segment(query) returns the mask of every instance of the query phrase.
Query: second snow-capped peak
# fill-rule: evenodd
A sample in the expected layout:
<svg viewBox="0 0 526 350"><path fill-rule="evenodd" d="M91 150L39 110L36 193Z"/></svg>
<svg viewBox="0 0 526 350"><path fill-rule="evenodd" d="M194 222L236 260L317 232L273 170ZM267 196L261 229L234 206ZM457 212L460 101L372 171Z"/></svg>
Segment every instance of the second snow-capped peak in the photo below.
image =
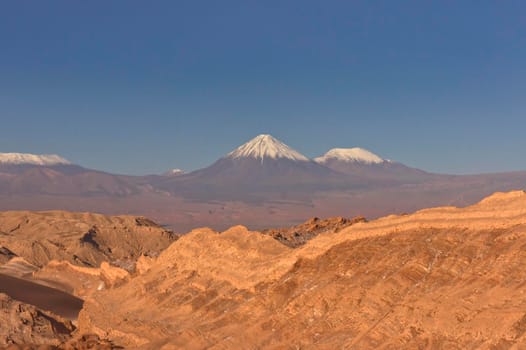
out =
<svg viewBox="0 0 526 350"><path fill-rule="evenodd" d="M69 161L57 155L53 154L48 154L40 155L24 153L0 153L0 164L10 164L17 165L26 164L44 166L63 165L67 165L71 164Z"/></svg>
<svg viewBox="0 0 526 350"><path fill-rule="evenodd" d="M177 169L172 169L168 171L163 174L165 176L175 176L185 174L185 171L181 169L175 168Z"/></svg>
<svg viewBox="0 0 526 350"><path fill-rule="evenodd" d="M382 163L387 161L377 155L367 150L360 148L357 147L353 148L335 148L330 150L322 156L313 160L319 163L325 163L330 160L336 160L346 162L351 162L371 164L377 164Z"/></svg>
<svg viewBox="0 0 526 350"><path fill-rule="evenodd" d="M242 145L227 155L228 158L254 158L264 160L262 159L269 158L274 159L283 158L298 161L309 161L309 159L300 153L268 134L262 134Z"/></svg>

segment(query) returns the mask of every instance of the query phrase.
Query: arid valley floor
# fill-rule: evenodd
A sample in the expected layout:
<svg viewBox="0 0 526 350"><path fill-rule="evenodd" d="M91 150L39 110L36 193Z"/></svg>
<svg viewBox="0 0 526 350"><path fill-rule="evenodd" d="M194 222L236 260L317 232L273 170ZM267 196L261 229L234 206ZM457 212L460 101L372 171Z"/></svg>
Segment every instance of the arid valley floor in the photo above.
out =
<svg viewBox="0 0 526 350"><path fill-rule="evenodd" d="M526 347L526 192L515 191L494 194L475 204L464 208L442 207L421 210L411 214L388 216L368 222L362 218L313 219L297 227L256 232L239 225L220 233L203 227L181 236L166 230L146 218L65 212L1 212L0 220L0 346L11 348L109 349L116 348L163 349L518 349Z"/></svg>

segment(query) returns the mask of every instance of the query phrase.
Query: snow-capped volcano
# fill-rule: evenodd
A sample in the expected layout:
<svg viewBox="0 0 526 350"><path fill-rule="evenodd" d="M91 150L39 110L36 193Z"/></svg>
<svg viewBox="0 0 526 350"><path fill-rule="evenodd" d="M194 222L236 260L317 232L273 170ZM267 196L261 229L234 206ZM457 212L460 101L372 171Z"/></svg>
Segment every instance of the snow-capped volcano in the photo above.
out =
<svg viewBox="0 0 526 350"><path fill-rule="evenodd" d="M300 192L310 189L342 187L347 186L348 177L310 159L270 135L264 134L256 137L224 156L208 167L178 176L168 177L162 180L158 185L161 189L179 195L202 198L225 198L239 200L253 199L266 194L268 191L279 192L285 197L288 192Z"/></svg>
<svg viewBox="0 0 526 350"><path fill-rule="evenodd" d="M20 153L0 153L0 164L7 164L20 165L25 164L45 166L58 165L68 165L72 163L56 154L39 155Z"/></svg>
<svg viewBox="0 0 526 350"><path fill-rule="evenodd" d="M356 147L354 148L335 148L330 150L322 156L315 158L314 161L324 164L331 160L346 162L360 163L371 164L379 164L387 161L377 155L367 150L360 148Z"/></svg>
<svg viewBox="0 0 526 350"><path fill-rule="evenodd" d="M227 158L235 159L240 158L253 158L262 160L266 158L277 159L282 158L297 161L309 161L309 159L300 153L268 134L262 134L247 142L228 154Z"/></svg>
<svg viewBox="0 0 526 350"><path fill-rule="evenodd" d="M0 196L7 194L10 195L14 194L28 196L67 196L68 201L41 200L41 209L65 209L61 207L72 198L93 198L93 196L122 196L142 193L142 191L148 191L148 187L143 185L143 179L135 180L130 176L112 174L83 167L72 163L59 155L51 154L40 155L21 153L0 153ZM28 205L32 205L31 200L27 200ZM105 202L101 200L100 204L104 206Z"/></svg>
<svg viewBox="0 0 526 350"><path fill-rule="evenodd" d="M340 173L350 175L360 176L370 181L379 181L384 184L397 184L407 182L417 183L429 178L430 175L421 170L408 167L400 163L383 158L365 149L356 147L354 148L335 148L330 150L322 156L314 159L317 163Z"/></svg>

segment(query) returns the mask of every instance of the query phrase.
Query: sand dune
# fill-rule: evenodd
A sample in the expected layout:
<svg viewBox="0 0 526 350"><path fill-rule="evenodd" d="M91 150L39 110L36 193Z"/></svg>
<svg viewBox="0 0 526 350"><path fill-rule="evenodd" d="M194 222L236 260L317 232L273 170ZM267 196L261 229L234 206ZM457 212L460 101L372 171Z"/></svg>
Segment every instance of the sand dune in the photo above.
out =
<svg viewBox="0 0 526 350"><path fill-rule="evenodd" d="M12 298L25 303L33 305L41 309L46 310L63 317L72 320L76 319L83 304L82 300L64 292L25 280L10 276L0 274L0 292L8 295Z"/></svg>

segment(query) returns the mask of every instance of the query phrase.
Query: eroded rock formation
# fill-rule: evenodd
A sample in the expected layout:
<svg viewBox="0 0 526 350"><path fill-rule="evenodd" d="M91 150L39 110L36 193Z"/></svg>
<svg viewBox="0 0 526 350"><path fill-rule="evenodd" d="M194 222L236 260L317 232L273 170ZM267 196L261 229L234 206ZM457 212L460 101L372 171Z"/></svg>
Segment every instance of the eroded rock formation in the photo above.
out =
<svg viewBox="0 0 526 350"><path fill-rule="evenodd" d="M98 290L88 294L78 320L79 334L91 334L119 345L144 349L232 349L247 348L270 349L443 349L501 349L526 347L526 253L526 193L519 192L499 193L467 208L444 207L422 210L408 215L390 216L320 233L303 245L293 249L282 244L272 237L237 226L221 233L206 229L197 229L174 242L157 257L143 256L138 260L136 271L118 280L111 289Z"/></svg>
<svg viewBox="0 0 526 350"><path fill-rule="evenodd" d="M450 207L424 210L410 215L388 217L368 223L358 223L340 231L321 234L300 248L291 249L277 243L273 238L238 227L220 234L203 230L194 231L172 245L141 274L118 288L100 292L87 300L79 321L82 331L95 333L126 345L153 349L170 348L200 349L205 348L235 349L242 345L251 348L282 348L321 349L348 348L503 348L526 345L524 321L526 313L526 274L522 268L526 263L523 248L526 244L526 195L522 192L495 195L476 205L462 209ZM118 303L125 298L127 304Z"/></svg>
<svg viewBox="0 0 526 350"><path fill-rule="evenodd" d="M344 228L359 222L366 222L367 220L362 216L358 216L351 219L341 217L337 217L322 219L315 217L310 219L304 223L291 227L275 229L267 229L262 231L262 233L271 236L287 246L294 248L301 246L311 239L322 233L333 232L339 232Z"/></svg>
<svg viewBox="0 0 526 350"><path fill-rule="evenodd" d="M42 267L52 260L67 261L77 266L98 267L104 261L112 263L126 269L133 269L135 260L142 254L151 255L157 255L177 238L175 234L144 218L131 216L110 216L88 213L75 213L59 211L37 212L15 211L17 212L0 212L0 246L36 266Z"/></svg>
<svg viewBox="0 0 526 350"><path fill-rule="evenodd" d="M71 322L51 313L44 312L31 305L14 300L5 294L0 293L0 347L6 347L11 344L28 344L51 345L58 345L70 338L70 333L75 329Z"/></svg>

